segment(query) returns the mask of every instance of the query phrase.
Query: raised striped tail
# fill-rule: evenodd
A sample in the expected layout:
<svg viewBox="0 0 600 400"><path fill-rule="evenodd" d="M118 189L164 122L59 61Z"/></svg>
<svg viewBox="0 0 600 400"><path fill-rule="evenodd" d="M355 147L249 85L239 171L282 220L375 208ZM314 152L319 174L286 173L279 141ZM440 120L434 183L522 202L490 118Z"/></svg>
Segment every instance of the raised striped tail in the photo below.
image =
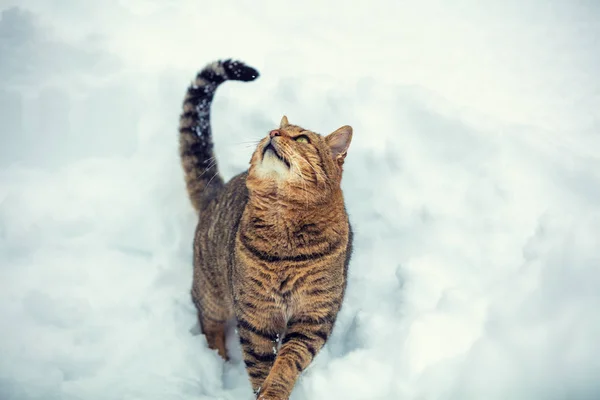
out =
<svg viewBox="0 0 600 400"><path fill-rule="evenodd" d="M217 163L214 154L211 130L210 115L211 104L217 87L226 80L253 81L259 76L259 72L239 61L224 60L210 63L199 72L187 91L183 105L183 112L180 117L179 136L181 162L185 173L185 179L188 192L192 204L198 212L201 207L202 192L210 186L216 188L223 185L223 180L218 171Z"/></svg>

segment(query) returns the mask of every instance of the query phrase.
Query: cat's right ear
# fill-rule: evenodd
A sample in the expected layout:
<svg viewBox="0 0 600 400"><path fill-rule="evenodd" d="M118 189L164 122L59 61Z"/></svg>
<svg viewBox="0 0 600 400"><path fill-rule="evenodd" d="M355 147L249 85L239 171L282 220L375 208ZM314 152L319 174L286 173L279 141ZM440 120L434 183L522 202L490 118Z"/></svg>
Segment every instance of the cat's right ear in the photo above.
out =
<svg viewBox="0 0 600 400"><path fill-rule="evenodd" d="M347 151L351 142L353 132L352 127L346 125L336 130L325 138L327 143L331 150L334 161L335 160L340 164L342 164L347 154Z"/></svg>
<svg viewBox="0 0 600 400"><path fill-rule="evenodd" d="M280 125L280 129L282 129L288 126L289 124L287 117L284 115L281 120Z"/></svg>

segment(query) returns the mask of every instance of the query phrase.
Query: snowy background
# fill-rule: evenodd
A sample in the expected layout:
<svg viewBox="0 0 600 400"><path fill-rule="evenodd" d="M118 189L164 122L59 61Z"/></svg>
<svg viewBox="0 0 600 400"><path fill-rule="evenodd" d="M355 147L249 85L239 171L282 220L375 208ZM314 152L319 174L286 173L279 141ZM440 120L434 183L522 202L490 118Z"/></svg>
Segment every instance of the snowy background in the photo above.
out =
<svg viewBox="0 0 600 400"><path fill-rule="evenodd" d="M233 335L234 361L225 365L197 333L195 313L188 294L191 281L191 240L196 221L185 192L177 152L177 123L185 88L201 65L222 57L236 57L260 69L261 79L249 84L229 83L220 88L213 107L215 142L222 172L228 178L246 168L253 147L247 143L260 138L286 114L292 122L325 134L347 123L355 127L343 184L357 239L346 302L331 340L296 386L292 399L399 400L597 400L600 396L600 5L594 1L402 1L336 2L112 0L0 0L0 399L103 399L252 399L251 392Z"/></svg>

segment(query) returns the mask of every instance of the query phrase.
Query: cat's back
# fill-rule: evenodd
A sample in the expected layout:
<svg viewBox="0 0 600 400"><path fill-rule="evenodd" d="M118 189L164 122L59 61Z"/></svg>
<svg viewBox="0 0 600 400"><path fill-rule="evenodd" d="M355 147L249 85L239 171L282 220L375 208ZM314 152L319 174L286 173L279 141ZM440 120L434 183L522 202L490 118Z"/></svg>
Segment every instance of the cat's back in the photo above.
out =
<svg viewBox="0 0 600 400"><path fill-rule="evenodd" d="M199 213L199 223L210 219L214 220L214 223L218 223L224 218L223 222L229 224L240 218L248 199L248 192L246 186L247 171L246 171L235 176L225 184L215 188L214 190L208 190L203 199L203 206Z"/></svg>
<svg viewBox="0 0 600 400"><path fill-rule="evenodd" d="M202 200L203 205L199 212L199 218L195 238L195 244L204 260L216 266L225 267L224 262L229 260L234 247L235 235L237 231L241 217L248 200L248 192L246 186L247 171L239 174L223 185L207 192Z"/></svg>

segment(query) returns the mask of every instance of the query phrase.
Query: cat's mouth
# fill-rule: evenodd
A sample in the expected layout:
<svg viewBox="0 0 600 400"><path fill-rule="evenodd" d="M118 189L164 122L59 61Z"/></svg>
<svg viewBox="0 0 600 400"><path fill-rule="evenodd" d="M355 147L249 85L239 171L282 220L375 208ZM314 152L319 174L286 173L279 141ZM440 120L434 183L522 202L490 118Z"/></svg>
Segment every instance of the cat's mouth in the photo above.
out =
<svg viewBox="0 0 600 400"><path fill-rule="evenodd" d="M289 163L286 159L282 157L273 145L271 142L264 147L263 152L263 161L268 157L273 157L279 160L285 164L288 168L290 168L290 164Z"/></svg>

